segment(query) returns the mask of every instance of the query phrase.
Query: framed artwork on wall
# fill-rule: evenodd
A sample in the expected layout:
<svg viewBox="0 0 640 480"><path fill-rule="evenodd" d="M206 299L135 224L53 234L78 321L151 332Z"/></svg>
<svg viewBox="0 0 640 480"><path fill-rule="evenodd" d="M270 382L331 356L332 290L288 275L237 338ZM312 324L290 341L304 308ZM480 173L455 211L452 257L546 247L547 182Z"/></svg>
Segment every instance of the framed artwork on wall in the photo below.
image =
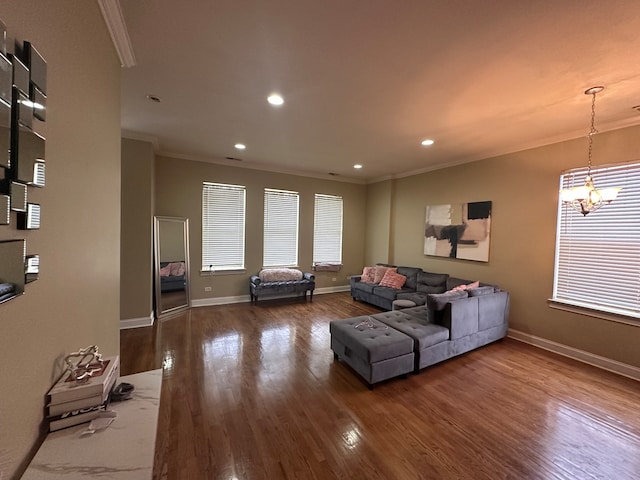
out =
<svg viewBox="0 0 640 480"><path fill-rule="evenodd" d="M428 255L476 261L489 262L492 201L482 201L459 204L429 205L426 208L426 216L424 238L424 254Z"/></svg>

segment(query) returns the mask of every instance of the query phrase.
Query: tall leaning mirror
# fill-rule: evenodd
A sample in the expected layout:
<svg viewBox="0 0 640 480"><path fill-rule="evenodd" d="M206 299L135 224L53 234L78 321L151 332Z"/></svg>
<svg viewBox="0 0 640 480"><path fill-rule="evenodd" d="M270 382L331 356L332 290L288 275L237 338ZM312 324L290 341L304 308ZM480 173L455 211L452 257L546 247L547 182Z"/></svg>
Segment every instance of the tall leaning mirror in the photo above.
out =
<svg viewBox="0 0 640 480"><path fill-rule="evenodd" d="M188 219L178 217L154 216L154 251L155 273L155 308L157 318L161 319L190 308L188 229Z"/></svg>

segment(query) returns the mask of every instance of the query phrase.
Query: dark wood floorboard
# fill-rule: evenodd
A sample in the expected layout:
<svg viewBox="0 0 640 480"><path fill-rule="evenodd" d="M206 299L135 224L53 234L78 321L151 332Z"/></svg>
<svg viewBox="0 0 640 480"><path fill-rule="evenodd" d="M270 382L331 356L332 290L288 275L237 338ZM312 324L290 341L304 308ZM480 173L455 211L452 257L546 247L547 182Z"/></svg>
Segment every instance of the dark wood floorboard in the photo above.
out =
<svg viewBox="0 0 640 480"><path fill-rule="evenodd" d="M376 308L352 300L347 293L317 295L311 304L298 300L265 300L258 303L195 308L151 327L121 331L122 375L158 368L164 368L154 471L154 479L272 480L277 479L488 479L606 479L640 479L640 383L510 339L506 339L426 369L406 379L394 379L377 385L372 392L347 365L333 360L328 326L329 320L377 312Z"/></svg>

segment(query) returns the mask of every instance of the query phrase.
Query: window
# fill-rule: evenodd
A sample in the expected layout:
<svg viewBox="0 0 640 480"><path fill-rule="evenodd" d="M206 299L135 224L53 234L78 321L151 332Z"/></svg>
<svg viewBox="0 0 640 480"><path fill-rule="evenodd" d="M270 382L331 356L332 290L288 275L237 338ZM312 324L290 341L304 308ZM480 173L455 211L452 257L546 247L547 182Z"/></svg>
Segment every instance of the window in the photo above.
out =
<svg viewBox="0 0 640 480"><path fill-rule="evenodd" d="M602 167L591 171L597 188L622 187L617 199L596 211L584 216L561 203L558 210L558 217L553 301L604 312L640 318L640 220L640 163ZM561 188L568 188L582 184L587 173L584 169L574 170L561 176Z"/></svg>
<svg viewBox="0 0 640 480"><path fill-rule="evenodd" d="M203 186L202 201L202 271L225 270L237 270L244 269L245 229L245 214L246 192L244 186L230 185L204 182Z"/></svg>
<svg viewBox="0 0 640 480"><path fill-rule="evenodd" d="M342 197L329 195L315 194L314 227L313 260L313 264L324 263L342 264L342 235L343 213L343 201Z"/></svg>
<svg viewBox="0 0 640 480"><path fill-rule="evenodd" d="M299 196L298 192L270 189L264 189L264 235L263 266L267 267L282 266L297 266L298 260L298 230Z"/></svg>

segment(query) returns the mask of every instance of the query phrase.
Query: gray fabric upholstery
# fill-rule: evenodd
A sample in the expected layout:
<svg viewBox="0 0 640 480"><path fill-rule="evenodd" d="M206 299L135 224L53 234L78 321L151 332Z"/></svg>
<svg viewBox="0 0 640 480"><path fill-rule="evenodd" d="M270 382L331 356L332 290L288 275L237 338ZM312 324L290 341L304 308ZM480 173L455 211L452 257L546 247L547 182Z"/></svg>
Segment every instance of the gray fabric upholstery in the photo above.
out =
<svg viewBox="0 0 640 480"><path fill-rule="evenodd" d="M467 289L468 296L472 297L477 296L489 295L494 293L496 289L492 286L481 286L475 288Z"/></svg>
<svg viewBox="0 0 640 480"><path fill-rule="evenodd" d="M427 306L432 309L438 311L443 310L448 303L458 299L467 297L468 293L464 290L459 290L461 291L448 292L437 294L428 294L426 302Z"/></svg>
<svg viewBox="0 0 640 480"><path fill-rule="evenodd" d="M424 305L426 302L427 294L420 292L406 292L397 294L396 300L409 300L413 302L417 305Z"/></svg>
<svg viewBox="0 0 640 480"><path fill-rule="evenodd" d="M363 378L371 385L381 381L411 372L415 367L415 357L413 340L408 336L369 316L362 316L341 320L330 321L331 345L334 355L349 365Z"/></svg>
<svg viewBox="0 0 640 480"><path fill-rule="evenodd" d="M413 267L397 267L397 273L403 275L407 277L404 287L412 290L416 290L417 282L417 278L418 274L423 271L419 268Z"/></svg>
<svg viewBox="0 0 640 480"><path fill-rule="evenodd" d="M306 297L307 292L309 292L311 302L313 297L313 292L315 288L315 275L304 271L302 279L298 280L281 281L263 282L257 274L250 277L250 291L251 301L257 303L259 297L266 295L270 295L289 296L302 294Z"/></svg>
<svg viewBox="0 0 640 480"><path fill-rule="evenodd" d="M341 320L330 321L330 334L347 346L354 355L364 359L369 363L373 363L383 360L396 357L413 351L413 342L410 338L376 319L369 316L362 316ZM350 352L335 352L339 355L346 354Z"/></svg>
<svg viewBox="0 0 640 480"><path fill-rule="evenodd" d="M386 324L389 328L406 336L412 340L416 371L454 356L459 355L502 338L506 335L508 327L510 294L491 285L490 289L477 288L479 296L466 296L466 291L460 292L462 298L449 297L442 310L436 310L427 304L409 308L375 314L368 317L359 317L339 321L353 324L368 318ZM366 354L362 353L352 363L363 363L358 366L351 365L365 378L372 378L373 372L381 376L375 378L388 378L394 372L402 371L397 362L386 368L375 366L367 366ZM338 357L342 355L340 349L346 347L339 334L335 341L332 329L332 348ZM348 349L353 340L344 340ZM353 342L362 341L357 338ZM461 282L472 283L465 280Z"/></svg>

